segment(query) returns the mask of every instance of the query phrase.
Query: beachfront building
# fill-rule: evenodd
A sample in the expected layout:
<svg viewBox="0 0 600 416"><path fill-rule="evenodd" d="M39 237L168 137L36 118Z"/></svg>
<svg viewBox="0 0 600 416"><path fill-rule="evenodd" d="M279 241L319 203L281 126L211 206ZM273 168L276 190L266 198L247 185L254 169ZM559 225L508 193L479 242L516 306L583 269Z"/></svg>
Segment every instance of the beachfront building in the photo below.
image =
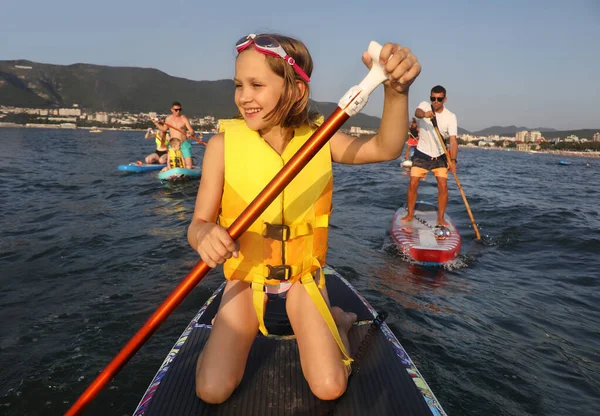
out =
<svg viewBox="0 0 600 416"><path fill-rule="evenodd" d="M370 134L375 134L376 132L377 131L362 129L361 127L357 126L351 126L350 129L349 134L355 136L365 135Z"/></svg>
<svg viewBox="0 0 600 416"><path fill-rule="evenodd" d="M108 114L104 112L97 112L99 113L95 113L95 120L99 122L101 122L108 123L109 119Z"/></svg>
<svg viewBox="0 0 600 416"><path fill-rule="evenodd" d="M578 136L574 135L568 135L564 140L564 142L579 142L579 140Z"/></svg>
<svg viewBox="0 0 600 416"><path fill-rule="evenodd" d="M77 117L81 116L81 109L77 108L59 108L58 111L58 115L63 117L66 116L72 116Z"/></svg>
<svg viewBox="0 0 600 416"><path fill-rule="evenodd" d="M479 141L478 144L479 147L495 147L495 145L494 140L488 137L489 138L484 138L484 139ZM495 136L490 136L493 137ZM495 137L497 137L496 135Z"/></svg>
<svg viewBox="0 0 600 416"><path fill-rule="evenodd" d="M526 142L531 143L536 143L540 141L542 136L540 131L528 131L527 133L526 140L527 138Z"/></svg>

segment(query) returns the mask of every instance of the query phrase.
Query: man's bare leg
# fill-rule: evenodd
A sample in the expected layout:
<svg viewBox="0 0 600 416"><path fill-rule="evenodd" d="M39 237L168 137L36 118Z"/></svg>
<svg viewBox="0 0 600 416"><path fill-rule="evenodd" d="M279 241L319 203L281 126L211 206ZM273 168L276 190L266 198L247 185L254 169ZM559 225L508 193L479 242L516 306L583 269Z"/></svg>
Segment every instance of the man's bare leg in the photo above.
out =
<svg viewBox="0 0 600 416"><path fill-rule="evenodd" d="M415 206L417 198L417 194L419 183L422 177L415 176L411 176L409 185L407 193L407 207L408 213L400 220L403 222L411 222L414 218L414 214Z"/></svg>
<svg viewBox="0 0 600 416"><path fill-rule="evenodd" d="M436 176L438 187L438 214L437 218L436 225L448 226L448 224L445 220L444 217L447 205L448 197L447 178Z"/></svg>

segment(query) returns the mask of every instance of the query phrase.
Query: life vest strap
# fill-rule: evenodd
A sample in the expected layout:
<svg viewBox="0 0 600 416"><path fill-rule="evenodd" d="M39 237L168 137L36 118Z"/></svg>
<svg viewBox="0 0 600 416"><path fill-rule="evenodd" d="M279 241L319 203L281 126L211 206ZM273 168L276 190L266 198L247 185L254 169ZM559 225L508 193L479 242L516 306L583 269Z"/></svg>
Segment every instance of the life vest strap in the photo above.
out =
<svg viewBox="0 0 600 416"><path fill-rule="evenodd" d="M276 266L266 265L266 266L269 271L267 278L270 279L278 280L282 281L286 281L290 280L293 275L292 272L292 267L288 265L280 265Z"/></svg>
<svg viewBox="0 0 600 416"><path fill-rule="evenodd" d="M336 324L330 310L314 280L312 274L308 273L301 278L302 283L308 294L324 319L342 354L342 360L345 366L349 367L353 361L346 349L342 341ZM319 283L319 287L324 286L324 279L325 279L323 271L317 259L315 257L314 262L319 265L319 275L321 280Z"/></svg>
<svg viewBox="0 0 600 416"><path fill-rule="evenodd" d="M258 233L267 238L271 238L280 241L287 241L299 237L312 234L313 232L313 226L308 222L302 221L291 225L283 224L275 224L255 222L246 231ZM315 217L314 222L314 228L323 228L328 227L330 214L329 213ZM232 224L236 218L231 218L219 216L219 223L222 227L227 228Z"/></svg>
<svg viewBox="0 0 600 416"><path fill-rule="evenodd" d="M242 261L235 265L234 270L241 272L247 275L247 279L243 279L248 282L254 282L258 278L262 279L263 284L270 285L277 285L282 281L288 281L292 283L299 280L303 274L310 273L316 268L313 265L313 257L309 258L292 265L268 265L260 264L256 265L251 263ZM321 266L317 259L318 266Z"/></svg>
<svg viewBox="0 0 600 416"><path fill-rule="evenodd" d="M264 237L276 240L285 242L285 241L289 240L291 232L289 226L285 224L273 224L265 222L265 230L263 234Z"/></svg>
<svg viewBox="0 0 600 416"><path fill-rule="evenodd" d="M264 295L265 297L264 288L264 278L261 276L255 276L255 278L251 285L253 292L253 304L257 317L259 324L259 329L262 334L266 336L268 333L264 321Z"/></svg>
<svg viewBox="0 0 600 416"><path fill-rule="evenodd" d="M325 275L319 262L316 258L313 258L313 265L318 267L320 280L318 287L311 272L303 273L301 280L303 286L325 321L341 352L343 364L349 368L353 360L348 353L339 333L338 329L330 310L319 289L325 288ZM269 335L264 322L264 296L265 280L263 276L259 274L254 274L251 286L253 293L253 304L259 324L259 329L262 334L266 336Z"/></svg>

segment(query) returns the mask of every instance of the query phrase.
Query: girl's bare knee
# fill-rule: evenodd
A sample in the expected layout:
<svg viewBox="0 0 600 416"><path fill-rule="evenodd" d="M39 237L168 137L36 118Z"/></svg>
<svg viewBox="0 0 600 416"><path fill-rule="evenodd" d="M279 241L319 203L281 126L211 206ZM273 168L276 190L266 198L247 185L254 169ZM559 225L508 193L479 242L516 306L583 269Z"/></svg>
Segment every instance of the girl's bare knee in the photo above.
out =
<svg viewBox="0 0 600 416"><path fill-rule="evenodd" d="M228 381L222 380L217 380L217 378L213 378L212 380L196 380L196 395L205 402L211 404L220 404L226 401L231 396L237 385L237 383L233 380Z"/></svg>
<svg viewBox="0 0 600 416"><path fill-rule="evenodd" d="M334 376L324 377L314 381L315 382L310 383L311 390L320 400L334 400L338 398L346 391L347 385L347 376L341 373Z"/></svg>

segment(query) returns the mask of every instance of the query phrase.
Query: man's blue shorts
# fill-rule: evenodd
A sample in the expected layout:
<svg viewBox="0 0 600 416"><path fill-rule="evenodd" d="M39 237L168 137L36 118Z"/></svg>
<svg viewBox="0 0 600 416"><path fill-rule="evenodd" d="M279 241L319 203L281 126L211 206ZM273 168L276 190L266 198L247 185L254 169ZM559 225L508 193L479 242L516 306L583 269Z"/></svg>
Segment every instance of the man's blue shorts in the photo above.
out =
<svg viewBox="0 0 600 416"><path fill-rule="evenodd" d="M189 140L186 140L181 144L180 149L184 158L191 158L192 156L192 146Z"/></svg>

